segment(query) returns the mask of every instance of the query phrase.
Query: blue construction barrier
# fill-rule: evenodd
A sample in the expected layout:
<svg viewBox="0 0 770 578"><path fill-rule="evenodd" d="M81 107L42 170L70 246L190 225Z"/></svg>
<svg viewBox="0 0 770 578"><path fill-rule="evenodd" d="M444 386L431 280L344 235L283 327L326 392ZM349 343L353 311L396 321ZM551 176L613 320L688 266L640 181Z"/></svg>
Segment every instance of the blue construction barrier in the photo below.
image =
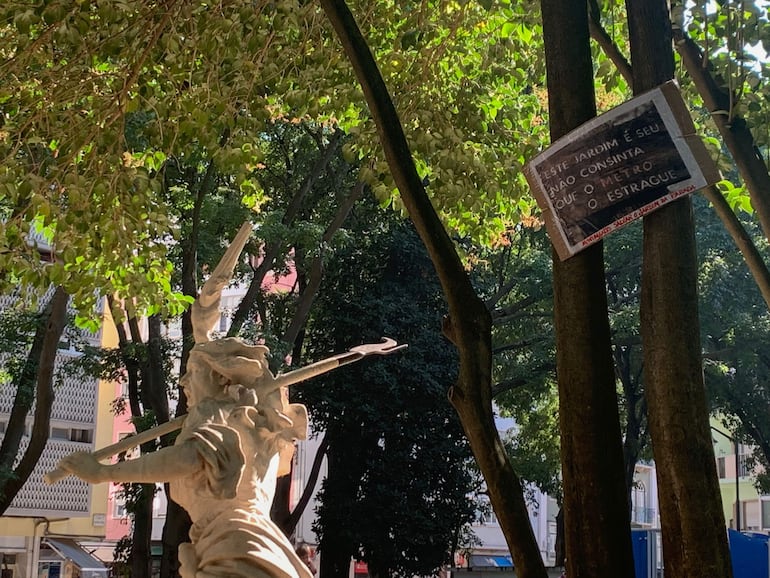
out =
<svg viewBox="0 0 770 578"><path fill-rule="evenodd" d="M733 578L770 578L770 536L763 534L747 532L743 533L728 529L728 535L733 573ZM632 530L632 544L634 560L635 578L662 578L665 574L662 564L662 555L658 538L660 530Z"/></svg>
<svg viewBox="0 0 770 578"><path fill-rule="evenodd" d="M730 529L728 533L733 571L733 578L765 578L770 577L770 563L768 549L769 536L761 534L743 533Z"/></svg>
<svg viewBox="0 0 770 578"><path fill-rule="evenodd" d="M648 531L636 531L635 529L632 533L632 545L634 561L635 574L635 578L648 578L650 561L649 550L649 544L650 536Z"/></svg>

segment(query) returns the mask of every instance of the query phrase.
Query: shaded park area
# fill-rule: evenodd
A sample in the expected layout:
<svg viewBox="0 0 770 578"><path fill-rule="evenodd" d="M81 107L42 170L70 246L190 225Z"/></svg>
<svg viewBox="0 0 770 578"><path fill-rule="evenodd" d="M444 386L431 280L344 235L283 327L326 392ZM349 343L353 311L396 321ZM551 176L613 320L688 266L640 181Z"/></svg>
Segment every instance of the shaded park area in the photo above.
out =
<svg viewBox="0 0 770 578"><path fill-rule="evenodd" d="M168 485L233 462L221 447L245 451L241 466L209 484L227 500L240 493L243 471L277 483L258 518L277 530L286 575L405 577L470 573L474 559L508 559L519 578L632 576L743 577L735 545L770 531L769 443L770 207L767 58L770 22L764 2L667 3L662 0L271 1L19 0L0 6L0 430L0 566L4 578L56 577L94 562L94 572L139 578L229 574L203 551L188 557L202 522L222 504L175 499ZM385 337L409 348L267 392L256 387L238 363L248 358L275 379ZM230 442L195 451L174 430L203 399L228 415L213 429ZM46 488L42 476L72 451L90 452L148 430L138 448L121 449L113 461L63 462L94 486L70 478ZM196 298L212 329L211 341L250 349L227 369L199 363L202 337L194 322ZM281 449L263 464L253 449L281 430ZM632 528L656 537L645 572ZM223 278L216 267L235 238L242 249ZM86 554L79 565L56 549L56 540ZM101 468L133 474L107 484ZM205 283L218 283L217 299L203 299ZM181 455L185 476L162 457ZM195 395L178 384L204 383ZM307 563L291 549L305 545Z"/></svg>

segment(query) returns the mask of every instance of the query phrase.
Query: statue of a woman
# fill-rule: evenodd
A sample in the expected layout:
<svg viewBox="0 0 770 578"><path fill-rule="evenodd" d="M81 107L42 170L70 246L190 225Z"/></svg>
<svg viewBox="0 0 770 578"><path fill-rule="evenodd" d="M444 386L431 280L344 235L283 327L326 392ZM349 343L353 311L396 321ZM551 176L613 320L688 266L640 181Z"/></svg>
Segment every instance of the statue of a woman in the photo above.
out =
<svg viewBox="0 0 770 578"><path fill-rule="evenodd" d="M175 444L132 460L103 465L90 453L74 454L61 460L59 467L89 482L169 482L171 498L186 509L194 523L190 532L192 543L179 546L180 574L184 578L233 577L267 577L310 578L311 574L295 553L292 546L269 516L277 476L287 472L293 449L293 440L306 438L307 416L304 405L288 403L281 389L269 388L274 378L267 369L264 347L246 345L235 338L194 345L181 383L190 403L190 410ZM247 366L252 369L252 382L233 381ZM227 358L233 362L233 372L228 371Z"/></svg>
<svg viewBox="0 0 770 578"><path fill-rule="evenodd" d="M181 430L174 444L132 460L103 464L100 460L115 454L111 449L125 444L120 443L92 454L81 452L64 458L48 480L52 483L69 473L91 483L107 482L169 483L171 497L188 511L193 523L190 533L191 543L179 547L180 575L184 578L312 578L310 571L269 515L278 476L288 473L296 439L305 439L307 434L307 413L304 405L288 402L287 386L373 354L385 355L404 348L388 338L379 344L367 344L291 372L273 376L266 361L267 348L260 345L248 345L236 338L209 340L209 329L218 317L221 290L229 280L238 257L248 237L251 228L245 224L201 291L192 311L195 344L190 353L185 373L180 380L189 404L189 414L181 421ZM154 439L150 430L141 439Z"/></svg>

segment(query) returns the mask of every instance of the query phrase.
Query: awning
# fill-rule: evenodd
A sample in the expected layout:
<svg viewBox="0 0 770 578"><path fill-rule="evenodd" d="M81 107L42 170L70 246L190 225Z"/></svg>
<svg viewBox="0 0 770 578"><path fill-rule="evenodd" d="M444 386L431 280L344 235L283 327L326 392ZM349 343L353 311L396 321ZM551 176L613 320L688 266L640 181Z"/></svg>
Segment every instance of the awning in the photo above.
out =
<svg viewBox="0 0 770 578"><path fill-rule="evenodd" d="M511 556L502 556L480 555L471 555L468 566L471 568L512 568L513 564Z"/></svg>
<svg viewBox="0 0 770 578"><path fill-rule="evenodd" d="M77 544L74 540L66 538L52 538L46 537L43 541L61 556L66 559L71 561L83 571L107 573L107 569L103 562L92 555Z"/></svg>

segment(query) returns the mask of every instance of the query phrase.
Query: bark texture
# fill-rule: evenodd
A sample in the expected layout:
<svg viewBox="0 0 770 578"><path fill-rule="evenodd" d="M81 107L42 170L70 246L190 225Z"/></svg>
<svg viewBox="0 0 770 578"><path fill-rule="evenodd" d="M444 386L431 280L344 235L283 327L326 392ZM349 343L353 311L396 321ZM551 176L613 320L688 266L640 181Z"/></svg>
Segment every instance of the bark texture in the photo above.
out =
<svg viewBox="0 0 770 578"><path fill-rule="evenodd" d="M634 572L620 425L608 318L602 243L598 243L563 262L553 253L553 275L562 467L567 574L572 577L632 576ZM587 4L570 0L541 0L545 42L551 138L555 140L596 115Z"/></svg>
<svg viewBox="0 0 770 578"><path fill-rule="evenodd" d="M649 425L657 468L664 560L667 574L683 578L730 577L732 573L708 418L708 411L702 373L697 290L697 263L691 198L687 197L670 204L644 218L641 321L644 357L644 369ZM672 78L674 70L670 21L665 0L627 0L632 61L635 93L642 92Z"/></svg>

